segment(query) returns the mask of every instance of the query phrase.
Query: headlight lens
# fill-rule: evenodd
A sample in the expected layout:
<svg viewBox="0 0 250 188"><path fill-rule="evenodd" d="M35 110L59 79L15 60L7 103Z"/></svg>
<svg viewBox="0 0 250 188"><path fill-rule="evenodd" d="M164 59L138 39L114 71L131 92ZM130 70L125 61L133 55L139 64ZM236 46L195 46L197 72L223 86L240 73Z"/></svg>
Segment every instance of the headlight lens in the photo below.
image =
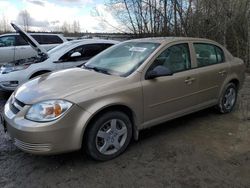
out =
<svg viewBox="0 0 250 188"><path fill-rule="evenodd" d="M23 70L28 68L30 65L20 65L16 66L2 66L0 69L0 73L3 74L7 74L11 72Z"/></svg>
<svg viewBox="0 0 250 188"><path fill-rule="evenodd" d="M46 101L35 104L29 109L26 115L26 118L32 121L42 122L46 122L55 120L62 116L72 105L73 104L69 102L64 100L48 100L50 101Z"/></svg>

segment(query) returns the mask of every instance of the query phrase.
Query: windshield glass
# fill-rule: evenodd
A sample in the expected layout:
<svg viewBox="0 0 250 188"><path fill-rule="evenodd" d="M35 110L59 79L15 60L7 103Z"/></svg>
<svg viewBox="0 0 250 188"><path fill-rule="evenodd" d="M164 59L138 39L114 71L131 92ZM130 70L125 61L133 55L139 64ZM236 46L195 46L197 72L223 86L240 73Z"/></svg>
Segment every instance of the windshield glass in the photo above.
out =
<svg viewBox="0 0 250 188"><path fill-rule="evenodd" d="M97 70L102 70L108 73L113 75L126 76L130 74L136 70L149 56L160 44L159 43L145 42L134 42L130 41L132 42L125 42L114 46L106 50L102 53L96 56L87 63L85 64L85 68L87 68Z"/></svg>
<svg viewBox="0 0 250 188"><path fill-rule="evenodd" d="M59 45L52 49L48 51L48 54L51 55L51 54L61 50L61 49L66 48L72 45L72 43L70 42L65 42L67 43L62 43L64 44Z"/></svg>

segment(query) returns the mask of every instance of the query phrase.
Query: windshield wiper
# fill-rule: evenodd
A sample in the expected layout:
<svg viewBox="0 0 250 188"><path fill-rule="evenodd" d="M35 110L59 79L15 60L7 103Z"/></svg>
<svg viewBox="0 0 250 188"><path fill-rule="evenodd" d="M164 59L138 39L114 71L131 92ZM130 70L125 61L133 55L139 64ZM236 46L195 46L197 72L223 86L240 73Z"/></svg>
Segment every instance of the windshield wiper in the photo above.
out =
<svg viewBox="0 0 250 188"><path fill-rule="evenodd" d="M94 70L96 72L103 73L109 75L111 75L108 70L102 69L98 67L92 67L86 66L84 63L83 67L86 69L90 70Z"/></svg>

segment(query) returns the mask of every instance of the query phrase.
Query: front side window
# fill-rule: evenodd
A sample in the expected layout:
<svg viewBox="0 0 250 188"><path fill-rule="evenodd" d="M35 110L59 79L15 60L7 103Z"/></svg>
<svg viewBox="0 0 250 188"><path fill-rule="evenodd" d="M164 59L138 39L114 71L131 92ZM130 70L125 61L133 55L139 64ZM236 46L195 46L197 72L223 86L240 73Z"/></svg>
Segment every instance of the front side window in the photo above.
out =
<svg viewBox="0 0 250 188"><path fill-rule="evenodd" d="M159 55L155 60L150 69L152 69L157 66L162 65L160 66L164 66L167 68L173 73L174 73L187 70L190 69L191 65L190 56L189 47L187 43L183 43L185 44L179 44L172 46L168 48Z"/></svg>
<svg viewBox="0 0 250 188"><path fill-rule="evenodd" d="M64 61L83 61L91 59L93 57L99 53L104 50L102 44L87 44L75 48L71 50L61 57L60 59ZM79 56L73 57L71 56L76 52L80 53L79 54Z"/></svg>
<svg viewBox="0 0 250 188"><path fill-rule="evenodd" d="M102 44L88 44L90 45L85 45L84 49L83 50L83 56L84 56L86 60L91 58L93 57L102 51L103 51L102 46Z"/></svg>
<svg viewBox="0 0 250 188"><path fill-rule="evenodd" d="M64 62L77 61L84 60L84 54L83 56L84 52L83 54L84 49L84 45L77 47L71 50L62 56L59 60L63 61ZM72 54L73 54L75 53L79 53L81 55L73 57L72 58Z"/></svg>
<svg viewBox="0 0 250 188"><path fill-rule="evenodd" d="M130 74L136 70L160 45L159 43L147 42L140 42L128 41L130 42L125 42L114 46L109 48L102 53L96 56L87 63L85 64L85 68L93 69L98 70L102 70L110 74L122 76L124 77Z"/></svg>
<svg viewBox="0 0 250 188"><path fill-rule="evenodd" d="M0 37L0 47L8 47L16 45L15 44L15 36L14 35L12 36L4 36Z"/></svg>
<svg viewBox="0 0 250 188"><path fill-rule="evenodd" d="M197 61L198 67L201 67L215 64L220 63L224 61L224 54L221 48L220 48L216 46L211 44L195 43L194 42L194 47L196 54Z"/></svg>
<svg viewBox="0 0 250 188"><path fill-rule="evenodd" d="M71 42L66 42L64 43L59 45L54 48L52 48L52 49L48 51L49 56L50 55L59 51L64 50L62 49L66 49L75 43Z"/></svg>

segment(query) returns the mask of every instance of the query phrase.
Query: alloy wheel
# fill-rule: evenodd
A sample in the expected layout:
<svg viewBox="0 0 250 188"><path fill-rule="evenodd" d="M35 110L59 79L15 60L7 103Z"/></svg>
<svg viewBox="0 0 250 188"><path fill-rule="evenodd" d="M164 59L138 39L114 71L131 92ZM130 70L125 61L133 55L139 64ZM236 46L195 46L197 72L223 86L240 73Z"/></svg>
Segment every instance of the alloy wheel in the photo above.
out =
<svg viewBox="0 0 250 188"><path fill-rule="evenodd" d="M112 119L100 126L100 128L97 133L96 138L96 147L98 151L102 154L107 155L111 155L119 151L125 143L127 138L127 133L128 131L125 122L119 119Z"/></svg>

